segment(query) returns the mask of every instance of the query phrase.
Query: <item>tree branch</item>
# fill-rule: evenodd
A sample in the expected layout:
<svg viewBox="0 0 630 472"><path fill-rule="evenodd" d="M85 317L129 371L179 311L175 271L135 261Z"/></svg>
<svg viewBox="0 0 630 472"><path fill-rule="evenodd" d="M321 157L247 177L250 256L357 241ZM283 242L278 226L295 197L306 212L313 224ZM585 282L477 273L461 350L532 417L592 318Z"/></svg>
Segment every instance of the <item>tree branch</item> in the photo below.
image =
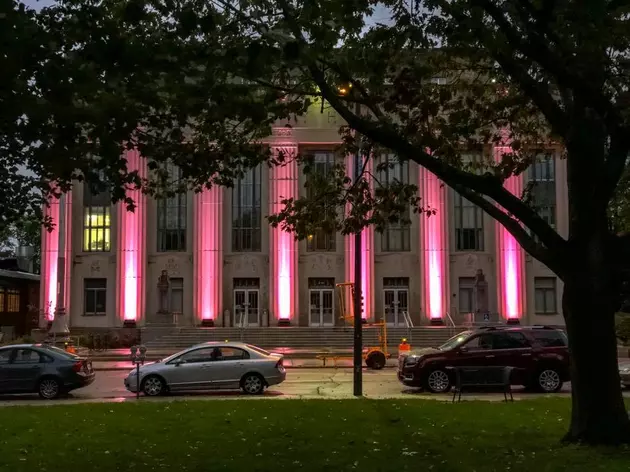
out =
<svg viewBox="0 0 630 472"><path fill-rule="evenodd" d="M478 206L505 228L516 240L526 252L544 264L561 278L563 277L563 266L560 260L560 253L555 252L544 246L536 242L527 232L519 222L481 195L472 191L465 187L456 184L451 186L455 191L468 200Z"/></svg>
<svg viewBox="0 0 630 472"><path fill-rule="evenodd" d="M519 36L495 2L488 0L474 0L479 6L492 18L513 49L519 51L531 60L536 62L556 77L558 84L579 92L582 98L599 113L611 132L622 131L623 121L618 110L597 86L599 84L592 84L574 71L569 73L569 67L563 67L571 57L568 53L560 57L552 52L547 41L534 31L527 31L527 37L529 43Z"/></svg>

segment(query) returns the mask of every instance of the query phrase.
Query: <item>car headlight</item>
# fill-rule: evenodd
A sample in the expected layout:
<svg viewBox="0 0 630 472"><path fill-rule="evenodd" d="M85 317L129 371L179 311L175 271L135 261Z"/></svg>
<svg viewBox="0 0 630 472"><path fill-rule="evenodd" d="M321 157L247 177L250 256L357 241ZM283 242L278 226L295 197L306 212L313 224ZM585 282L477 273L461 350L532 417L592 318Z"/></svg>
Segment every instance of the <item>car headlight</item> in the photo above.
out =
<svg viewBox="0 0 630 472"><path fill-rule="evenodd" d="M408 356L405 360L405 366L413 366L417 364L420 361L421 357L422 356L418 356L412 355L413 356Z"/></svg>
<svg viewBox="0 0 630 472"><path fill-rule="evenodd" d="M130 371L128 375L129 376L135 376L137 373L137 369L134 369Z"/></svg>

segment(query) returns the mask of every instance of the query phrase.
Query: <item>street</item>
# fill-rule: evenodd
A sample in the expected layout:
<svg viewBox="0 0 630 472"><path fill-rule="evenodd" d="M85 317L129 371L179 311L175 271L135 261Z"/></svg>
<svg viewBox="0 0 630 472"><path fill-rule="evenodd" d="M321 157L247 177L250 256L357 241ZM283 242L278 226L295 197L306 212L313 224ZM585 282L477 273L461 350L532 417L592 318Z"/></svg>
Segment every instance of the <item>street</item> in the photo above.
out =
<svg viewBox="0 0 630 472"><path fill-rule="evenodd" d="M289 369L286 380L283 384L270 388L262 397L251 397L238 392L209 392L171 395L163 398L172 400L207 399L238 399L267 398L271 399L294 398L304 398L339 399L352 397L352 368L320 368L318 369ZM47 405L53 403L92 402L115 402L135 400L135 395L127 391L122 384L127 371L98 371L94 383L86 388L74 391L67 397L52 402L40 400L36 395L20 395L0 397L0 406L31 404ZM417 398L450 401L451 395L446 394L436 395L417 391L403 386L397 381L395 369L385 369L381 371L363 370L364 385L362 389L366 398L397 398L412 399ZM479 392L463 395L463 400L480 399L494 401L503 400L503 393ZM515 399L537 398L541 395L525 392L519 387L513 387ZM558 395L566 396L571 392L568 383Z"/></svg>

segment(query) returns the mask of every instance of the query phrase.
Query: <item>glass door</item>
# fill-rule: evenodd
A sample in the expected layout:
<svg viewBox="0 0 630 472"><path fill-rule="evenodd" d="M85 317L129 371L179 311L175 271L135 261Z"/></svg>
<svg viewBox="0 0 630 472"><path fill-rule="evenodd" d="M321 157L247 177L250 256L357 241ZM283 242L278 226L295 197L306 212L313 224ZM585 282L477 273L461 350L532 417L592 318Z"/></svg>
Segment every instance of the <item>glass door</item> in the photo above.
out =
<svg viewBox="0 0 630 472"><path fill-rule="evenodd" d="M259 291L256 289L238 289L234 291L234 301L235 305L234 310L235 315L234 326L239 327L260 326L259 297Z"/></svg>
<svg viewBox="0 0 630 472"><path fill-rule="evenodd" d="M385 320L388 325L393 327L402 326L404 325L404 321L403 312L408 311L408 289L386 289L384 292L384 302Z"/></svg>
<svg viewBox="0 0 630 472"><path fill-rule="evenodd" d="M309 321L310 326L320 327L325 326L334 326L334 293L332 289L309 289L310 306Z"/></svg>

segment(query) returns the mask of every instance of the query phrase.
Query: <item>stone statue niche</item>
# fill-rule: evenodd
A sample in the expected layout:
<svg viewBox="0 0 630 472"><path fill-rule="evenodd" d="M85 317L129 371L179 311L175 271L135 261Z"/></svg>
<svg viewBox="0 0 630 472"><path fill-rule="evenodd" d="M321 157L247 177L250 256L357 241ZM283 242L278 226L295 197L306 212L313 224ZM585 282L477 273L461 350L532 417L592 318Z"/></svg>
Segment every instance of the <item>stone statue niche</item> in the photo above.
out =
<svg viewBox="0 0 630 472"><path fill-rule="evenodd" d="M166 270L162 270L158 280L157 286L159 295L158 313L169 313L169 290L170 286L168 273Z"/></svg>
<svg viewBox="0 0 630 472"><path fill-rule="evenodd" d="M474 287L475 293L475 311L478 313L489 313L489 307L488 284L486 280L485 275L481 269L478 269L475 276L475 283Z"/></svg>

